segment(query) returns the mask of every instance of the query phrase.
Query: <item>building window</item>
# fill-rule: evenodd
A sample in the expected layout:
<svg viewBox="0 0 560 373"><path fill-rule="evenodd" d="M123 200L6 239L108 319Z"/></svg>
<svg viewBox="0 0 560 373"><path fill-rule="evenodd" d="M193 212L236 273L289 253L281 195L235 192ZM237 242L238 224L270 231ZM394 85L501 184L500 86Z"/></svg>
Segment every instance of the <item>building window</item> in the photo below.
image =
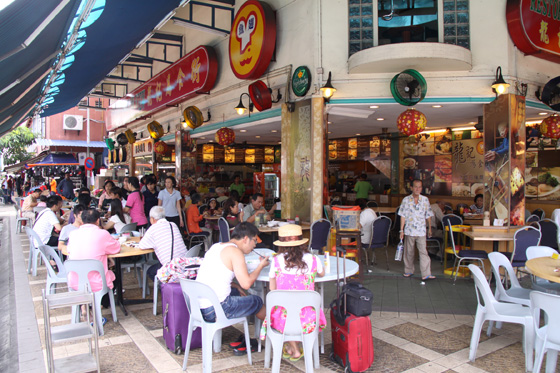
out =
<svg viewBox="0 0 560 373"><path fill-rule="evenodd" d="M469 16L469 7L468 0L444 0L443 3L444 31L444 42L450 44L458 45L470 49Z"/></svg>
<svg viewBox="0 0 560 373"><path fill-rule="evenodd" d="M351 55L361 50L367 49L374 46L373 26L373 0L349 0L349 54Z"/></svg>
<svg viewBox="0 0 560 373"><path fill-rule="evenodd" d="M374 46L407 42L443 42L469 48L469 7L468 0L377 0L375 8L372 0L349 0L349 55Z"/></svg>

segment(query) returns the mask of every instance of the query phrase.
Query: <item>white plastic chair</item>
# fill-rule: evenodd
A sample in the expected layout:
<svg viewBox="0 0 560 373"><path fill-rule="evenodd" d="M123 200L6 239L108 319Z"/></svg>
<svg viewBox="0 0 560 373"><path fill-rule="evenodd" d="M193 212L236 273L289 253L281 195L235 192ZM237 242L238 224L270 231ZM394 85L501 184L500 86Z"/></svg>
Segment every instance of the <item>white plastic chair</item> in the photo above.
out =
<svg viewBox="0 0 560 373"><path fill-rule="evenodd" d="M39 246L44 245L38 234L31 228L26 226L25 231L28 237L29 241L29 257L27 273L36 276L37 274L37 267L39 264L40 258L39 260L40 253ZM49 245L55 251L58 249Z"/></svg>
<svg viewBox="0 0 560 373"><path fill-rule="evenodd" d="M154 285L153 312L153 316L157 315L158 294L159 284L157 274L154 278ZM195 257L199 256L200 251L202 248L203 243L194 246L190 248L187 252L184 257ZM146 272L148 267L143 270L143 285L145 290L147 284L147 279ZM143 297L145 298L144 292Z"/></svg>
<svg viewBox="0 0 560 373"><path fill-rule="evenodd" d="M313 372L313 368L319 369L319 344L318 339L319 323L321 308L321 297L319 293L311 290L275 290L268 293L266 298L267 332L265 349L264 368L270 368L270 364L271 346L274 353L273 358L272 373L280 372L280 365L282 358L283 345L285 341L301 341L303 345L306 372ZM312 333L304 334L301 324L300 315L301 308L312 306L316 312L316 326ZM274 306L280 306L286 309L287 317L283 333L271 327L270 315Z"/></svg>
<svg viewBox="0 0 560 373"><path fill-rule="evenodd" d="M55 250L50 246L45 245L41 243L38 248L47 268L46 294L51 294L53 289L53 285L56 285L58 283L67 283L67 275L66 270L61 259ZM58 274L54 269L50 262L51 257L54 260L58 269Z"/></svg>
<svg viewBox="0 0 560 373"><path fill-rule="evenodd" d="M100 336L104 335L101 310L101 303L102 297L107 293L109 297L113 320L116 324L117 318L114 297L112 289L109 289L106 282L105 272L103 264L99 260L91 259L87 259L83 260L66 260L64 263L68 276L71 273L75 273L78 277L78 290L84 289L86 283L91 290L88 275L91 272L97 272L100 274L102 281L102 289L93 293L95 301L94 309L98 331ZM79 311L78 307L73 307L73 314L72 321L76 323L79 319Z"/></svg>
<svg viewBox="0 0 560 373"><path fill-rule="evenodd" d="M542 293L535 291L531 293L531 311L534 319L535 337L535 346L536 354L533 368L533 372L540 372L543 358L545 353L547 353L546 373L552 373L556 371L558 352L560 349L560 318L558 311L560 308L560 296ZM541 328L540 321L541 310L545 313L544 324Z"/></svg>
<svg viewBox="0 0 560 373"><path fill-rule="evenodd" d="M27 225L31 224L31 219L26 217L23 217L21 213L21 209L20 205L18 201L14 204L14 206L16 210L16 231L17 233L21 233L21 229L23 226L22 222L26 220L26 227L28 226Z"/></svg>
<svg viewBox="0 0 560 373"><path fill-rule="evenodd" d="M506 322L520 324L524 326L524 335L523 344L525 356L525 365L527 371L531 371L533 363L533 345L534 335L533 318L529 308L518 304L505 303L497 301L492 293L484 273L475 264L469 264L468 267L474 278L478 304L473 329L470 346L469 360L474 363L478 346L482 327L485 321L489 321ZM490 335L490 327L487 334Z"/></svg>
<svg viewBox="0 0 560 373"><path fill-rule="evenodd" d="M183 367L183 371L186 371L188 360L193 331L199 326L202 330L202 356L203 372L208 373L212 372L212 340L214 343L214 351L219 352L221 348L221 330L226 327L243 322L245 338L245 342L247 346L247 355L249 364L252 365L252 357L250 345L250 337L247 317L243 317L230 319L226 317L216 294L208 285L192 280L181 279L180 282L183 294L190 314L189 321L189 328L187 337ZM208 323L203 319L199 304L200 298L209 300L214 308L216 317L216 321L212 323Z"/></svg>
<svg viewBox="0 0 560 373"><path fill-rule="evenodd" d="M553 294L560 295L560 283L554 283L536 276L532 275L533 280L532 287L535 290L547 293ZM558 252L552 248L545 246L529 246L526 252L527 260L542 257L550 257L554 254Z"/></svg>

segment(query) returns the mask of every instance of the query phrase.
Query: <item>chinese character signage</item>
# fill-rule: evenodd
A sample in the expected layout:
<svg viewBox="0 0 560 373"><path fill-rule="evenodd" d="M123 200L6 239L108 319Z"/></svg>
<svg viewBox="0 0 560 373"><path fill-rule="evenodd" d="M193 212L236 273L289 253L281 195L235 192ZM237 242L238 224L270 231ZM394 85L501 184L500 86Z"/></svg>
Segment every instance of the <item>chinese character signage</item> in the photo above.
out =
<svg viewBox="0 0 560 373"><path fill-rule="evenodd" d="M516 46L525 54L532 55L555 62L560 62L560 6L558 6L558 1L530 0L508 0L507 3L506 13L509 33Z"/></svg>
<svg viewBox="0 0 560 373"><path fill-rule="evenodd" d="M214 48L206 46L200 46L195 49L123 98L111 105L107 111L107 130L112 130L148 114L164 109L168 106L188 99L201 92L206 92L213 88L218 73L218 64Z"/></svg>
<svg viewBox="0 0 560 373"><path fill-rule="evenodd" d="M243 4L236 14L230 34L229 51L230 65L235 76L240 79L255 79L259 77L267 70L275 50L276 34L276 23L275 14L268 4L255 0L249 0Z"/></svg>

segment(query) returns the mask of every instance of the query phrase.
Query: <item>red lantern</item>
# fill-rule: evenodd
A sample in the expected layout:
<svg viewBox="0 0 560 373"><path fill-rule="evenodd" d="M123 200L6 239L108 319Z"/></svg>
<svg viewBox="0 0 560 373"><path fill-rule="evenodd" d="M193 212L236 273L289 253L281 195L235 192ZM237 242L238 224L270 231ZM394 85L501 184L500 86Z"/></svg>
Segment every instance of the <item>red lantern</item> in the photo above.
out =
<svg viewBox="0 0 560 373"><path fill-rule="evenodd" d="M168 149L168 147L166 143L162 141L159 141L154 144L154 150L156 154L164 155L167 153Z"/></svg>
<svg viewBox="0 0 560 373"><path fill-rule="evenodd" d="M235 134L233 130L224 126L217 131L215 135L215 139L217 143L223 146L231 145L235 140Z"/></svg>
<svg viewBox="0 0 560 373"><path fill-rule="evenodd" d="M560 137L560 115L554 114L543 120L540 126L540 131L542 135L548 138L559 139Z"/></svg>
<svg viewBox="0 0 560 373"><path fill-rule="evenodd" d="M417 134L425 129L427 122L426 116L418 110L412 108L407 110L400 114L397 120L397 126L400 133L409 136Z"/></svg>

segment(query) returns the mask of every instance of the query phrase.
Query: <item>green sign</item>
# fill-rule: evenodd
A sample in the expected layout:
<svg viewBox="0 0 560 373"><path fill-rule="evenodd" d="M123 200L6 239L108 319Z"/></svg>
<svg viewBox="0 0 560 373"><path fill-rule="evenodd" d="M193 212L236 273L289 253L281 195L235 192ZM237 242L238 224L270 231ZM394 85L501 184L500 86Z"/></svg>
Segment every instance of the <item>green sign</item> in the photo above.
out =
<svg viewBox="0 0 560 373"><path fill-rule="evenodd" d="M311 85L311 77L310 70L305 66L299 66L294 72L292 79L292 89L295 95L300 97L305 96L309 89Z"/></svg>

